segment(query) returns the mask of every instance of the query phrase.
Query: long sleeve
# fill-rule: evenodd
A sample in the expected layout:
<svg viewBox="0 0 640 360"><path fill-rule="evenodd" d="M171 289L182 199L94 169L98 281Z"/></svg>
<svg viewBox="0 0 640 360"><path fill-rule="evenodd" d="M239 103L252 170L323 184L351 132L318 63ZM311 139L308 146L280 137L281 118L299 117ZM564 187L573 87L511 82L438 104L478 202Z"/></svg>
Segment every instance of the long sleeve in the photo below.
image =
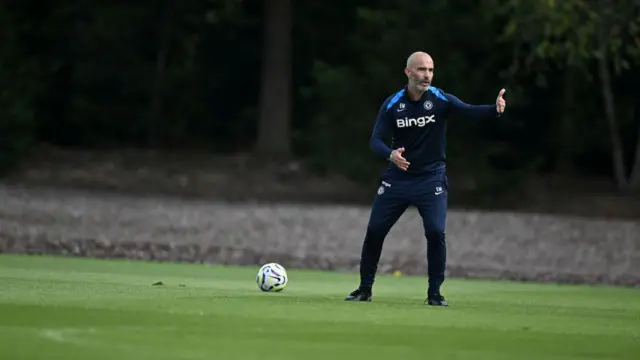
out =
<svg viewBox="0 0 640 360"><path fill-rule="evenodd" d="M370 139L370 148L374 154L385 159L389 159L390 155L393 151L390 147L386 145L384 141L386 135L390 132L389 120L386 109L386 101L381 107L378 114Z"/></svg>
<svg viewBox="0 0 640 360"><path fill-rule="evenodd" d="M451 110L454 114L460 115L467 118L480 120L484 119L488 119L500 117L501 114L498 113L495 104L489 105L474 105L468 104L462 101L458 98L452 94L444 93L444 95L450 104Z"/></svg>

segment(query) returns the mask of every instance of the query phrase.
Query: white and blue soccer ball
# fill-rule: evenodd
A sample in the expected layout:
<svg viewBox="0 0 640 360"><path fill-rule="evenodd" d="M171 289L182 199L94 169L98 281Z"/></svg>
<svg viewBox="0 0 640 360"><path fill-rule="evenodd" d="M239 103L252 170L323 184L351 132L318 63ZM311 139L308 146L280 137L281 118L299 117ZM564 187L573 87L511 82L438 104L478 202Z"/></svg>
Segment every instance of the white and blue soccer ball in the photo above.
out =
<svg viewBox="0 0 640 360"><path fill-rule="evenodd" d="M287 285L288 281L288 277L286 269L282 265L275 263L269 263L262 266L258 271L256 277L256 281L259 289L265 292L278 292L284 290Z"/></svg>

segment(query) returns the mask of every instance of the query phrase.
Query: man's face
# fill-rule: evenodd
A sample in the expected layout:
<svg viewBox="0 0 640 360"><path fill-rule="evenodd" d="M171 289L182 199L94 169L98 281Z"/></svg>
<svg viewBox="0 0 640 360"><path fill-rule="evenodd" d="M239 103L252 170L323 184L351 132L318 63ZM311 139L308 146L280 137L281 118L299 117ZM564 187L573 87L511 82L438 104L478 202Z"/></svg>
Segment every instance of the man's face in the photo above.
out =
<svg viewBox="0 0 640 360"><path fill-rule="evenodd" d="M434 71L434 64L431 57L422 55L416 59L404 70L408 78L408 85L414 90L422 92L426 91L433 79Z"/></svg>

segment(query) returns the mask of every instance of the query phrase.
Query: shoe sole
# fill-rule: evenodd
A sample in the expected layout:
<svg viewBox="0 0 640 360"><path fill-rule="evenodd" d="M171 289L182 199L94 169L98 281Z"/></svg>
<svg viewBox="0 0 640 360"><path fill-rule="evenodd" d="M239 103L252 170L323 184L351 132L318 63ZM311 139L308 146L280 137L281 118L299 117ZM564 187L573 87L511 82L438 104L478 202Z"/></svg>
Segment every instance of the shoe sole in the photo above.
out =
<svg viewBox="0 0 640 360"><path fill-rule="evenodd" d="M448 304L443 304L431 303L427 303L427 305L432 306L447 307L448 307Z"/></svg>

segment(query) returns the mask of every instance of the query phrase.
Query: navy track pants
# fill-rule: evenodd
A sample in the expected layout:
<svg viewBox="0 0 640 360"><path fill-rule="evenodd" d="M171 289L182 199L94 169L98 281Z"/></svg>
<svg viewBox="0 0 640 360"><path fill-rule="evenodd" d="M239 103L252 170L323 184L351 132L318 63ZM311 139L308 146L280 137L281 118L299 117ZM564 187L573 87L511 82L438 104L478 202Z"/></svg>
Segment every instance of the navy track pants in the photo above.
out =
<svg viewBox="0 0 640 360"><path fill-rule="evenodd" d="M362 249L360 267L361 287L371 288L374 283L376 273L385 239L391 229L409 206L415 206L423 221L424 234L427 242L427 253L429 288L427 294L434 294L439 292L445 276L446 256L445 229L447 206L448 184L445 170L422 177L397 179L390 177L383 179L373 203Z"/></svg>

